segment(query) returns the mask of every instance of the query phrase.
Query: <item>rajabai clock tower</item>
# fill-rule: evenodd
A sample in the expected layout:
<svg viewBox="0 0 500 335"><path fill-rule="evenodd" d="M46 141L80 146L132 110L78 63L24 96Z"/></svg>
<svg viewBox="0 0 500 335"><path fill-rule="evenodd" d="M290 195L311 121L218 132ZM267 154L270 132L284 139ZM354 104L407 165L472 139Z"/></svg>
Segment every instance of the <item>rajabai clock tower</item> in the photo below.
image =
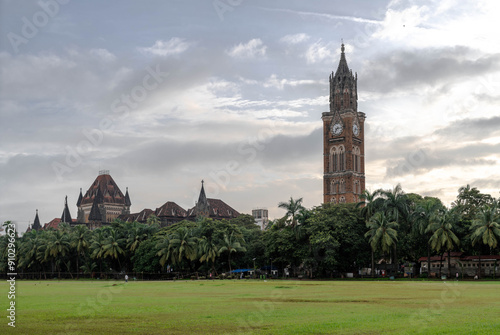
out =
<svg viewBox="0 0 500 335"><path fill-rule="evenodd" d="M324 178L323 183L324 203L351 203L360 201L360 196L365 189L364 139L364 129L365 113L358 112L357 97L357 74L353 74L346 62L344 44L342 44L340 61L336 72L331 74L329 79L330 85L329 112L322 113L324 148Z"/></svg>

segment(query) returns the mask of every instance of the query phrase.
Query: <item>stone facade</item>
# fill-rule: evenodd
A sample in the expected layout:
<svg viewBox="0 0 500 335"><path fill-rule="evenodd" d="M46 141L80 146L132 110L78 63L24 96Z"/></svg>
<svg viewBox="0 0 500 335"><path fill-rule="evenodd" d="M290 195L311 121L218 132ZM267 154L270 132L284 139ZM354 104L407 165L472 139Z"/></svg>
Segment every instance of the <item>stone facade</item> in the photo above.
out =
<svg viewBox="0 0 500 335"><path fill-rule="evenodd" d="M365 189L364 135L365 113L358 112L357 99L357 74L353 75L347 64L343 43L341 49L341 58L336 72L330 75L330 105L329 111L322 114L323 125L324 157L324 176L323 185L324 203L352 203L360 201L360 196Z"/></svg>

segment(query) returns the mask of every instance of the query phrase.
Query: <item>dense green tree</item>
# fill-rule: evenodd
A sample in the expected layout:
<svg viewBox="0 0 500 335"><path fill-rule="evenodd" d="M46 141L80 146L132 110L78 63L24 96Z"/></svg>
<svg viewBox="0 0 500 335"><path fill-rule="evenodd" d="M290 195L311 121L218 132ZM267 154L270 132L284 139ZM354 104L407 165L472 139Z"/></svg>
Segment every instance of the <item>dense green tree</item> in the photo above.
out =
<svg viewBox="0 0 500 335"><path fill-rule="evenodd" d="M448 252L448 275L451 276L451 263L450 261L451 257L450 252L456 247L460 245L460 241L453 231L454 226L459 219L458 213L453 210L446 210L442 215L434 216L431 223L427 229L433 233L429 240L432 249L439 253L440 252ZM442 264L440 264L439 276L441 276L441 272Z"/></svg>
<svg viewBox="0 0 500 335"><path fill-rule="evenodd" d="M373 251L373 252L380 251L384 254L390 255L392 249L394 252L394 263L397 268L396 250L398 235L397 231L398 223L394 221L383 212L376 212L370 219L366 225L369 230L365 233L365 237L369 238L369 243ZM396 267L395 271L397 271Z"/></svg>
<svg viewBox="0 0 500 335"><path fill-rule="evenodd" d="M63 263L64 258L68 253L70 249L70 241L67 234L62 230L57 230L55 231L49 231L47 236L48 236L46 243L45 256L45 260L51 260L56 267L58 271L58 276L60 279L61 265L62 261Z"/></svg>
<svg viewBox="0 0 500 335"><path fill-rule="evenodd" d="M79 278L79 274L80 270L79 263L80 257L85 255L86 251L90 248L90 232L85 225L78 225L73 227L71 235L71 246L76 252L76 259L77 279Z"/></svg>
<svg viewBox="0 0 500 335"><path fill-rule="evenodd" d="M219 250L219 254L224 253L222 252L227 252L228 256L228 260L229 272L231 272L231 255L232 253L241 252L245 252L246 248L241 245L243 239L239 239L233 232L229 235L225 234L224 237L223 241Z"/></svg>
<svg viewBox="0 0 500 335"><path fill-rule="evenodd" d="M476 216L470 228L472 232L471 239L473 247L474 246L479 243L488 246L491 254L493 249L497 247L500 236L500 209L497 201L493 201L491 205L487 204L483 205L476 214ZM481 276L481 254L479 254L479 269L478 267L479 277Z"/></svg>
<svg viewBox="0 0 500 335"><path fill-rule="evenodd" d="M304 207L302 205L303 198L298 198L300 199L294 200L291 196L289 202L280 202L278 205L279 208L282 208L286 210L285 216L287 220L289 223L293 228L297 226L298 222L296 217Z"/></svg>

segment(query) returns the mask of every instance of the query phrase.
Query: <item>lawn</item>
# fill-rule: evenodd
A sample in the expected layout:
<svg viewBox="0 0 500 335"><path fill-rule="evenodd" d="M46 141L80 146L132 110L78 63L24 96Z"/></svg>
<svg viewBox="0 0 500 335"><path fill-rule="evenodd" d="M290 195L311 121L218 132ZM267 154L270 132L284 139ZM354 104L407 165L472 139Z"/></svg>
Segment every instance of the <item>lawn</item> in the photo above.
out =
<svg viewBox="0 0 500 335"><path fill-rule="evenodd" d="M292 281L222 280L146 282L82 281L20 281L16 282L16 329L7 326L8 286L4 280L0 286L3 315L0 334L254 334L500 334L500 282L380 281Z"/></svg>

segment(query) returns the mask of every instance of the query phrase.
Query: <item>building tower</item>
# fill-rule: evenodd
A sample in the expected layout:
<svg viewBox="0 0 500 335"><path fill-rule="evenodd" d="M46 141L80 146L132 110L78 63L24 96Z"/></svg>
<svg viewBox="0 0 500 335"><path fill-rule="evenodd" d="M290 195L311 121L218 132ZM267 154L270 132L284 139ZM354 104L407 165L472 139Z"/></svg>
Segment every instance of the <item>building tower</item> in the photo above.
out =
<svg viewBox="0 0 500 335"><path fill-rule="evenodd" d="M324 154L324 176L323 185L324 203L349 203L358 202L360 196L365 189L364 139L364 128L365 114L357 111L357 74L353 75L347 64L344 45L342 42L340 61L336 72L331 74L329 78L330 86L329 111L322 114L323 126Z"/></svg>
<svg viewBox="0 0 500 335"><path fill-rule="evenodd" d="M121 215L130 214L130 208L131 204L128 187L125 196L121 191L109 173L109 170L101 170L98 176L84 195L80 188L80 194L77 203L78 211L77 220L78 224L95 222L110 223Z"/></svg>

